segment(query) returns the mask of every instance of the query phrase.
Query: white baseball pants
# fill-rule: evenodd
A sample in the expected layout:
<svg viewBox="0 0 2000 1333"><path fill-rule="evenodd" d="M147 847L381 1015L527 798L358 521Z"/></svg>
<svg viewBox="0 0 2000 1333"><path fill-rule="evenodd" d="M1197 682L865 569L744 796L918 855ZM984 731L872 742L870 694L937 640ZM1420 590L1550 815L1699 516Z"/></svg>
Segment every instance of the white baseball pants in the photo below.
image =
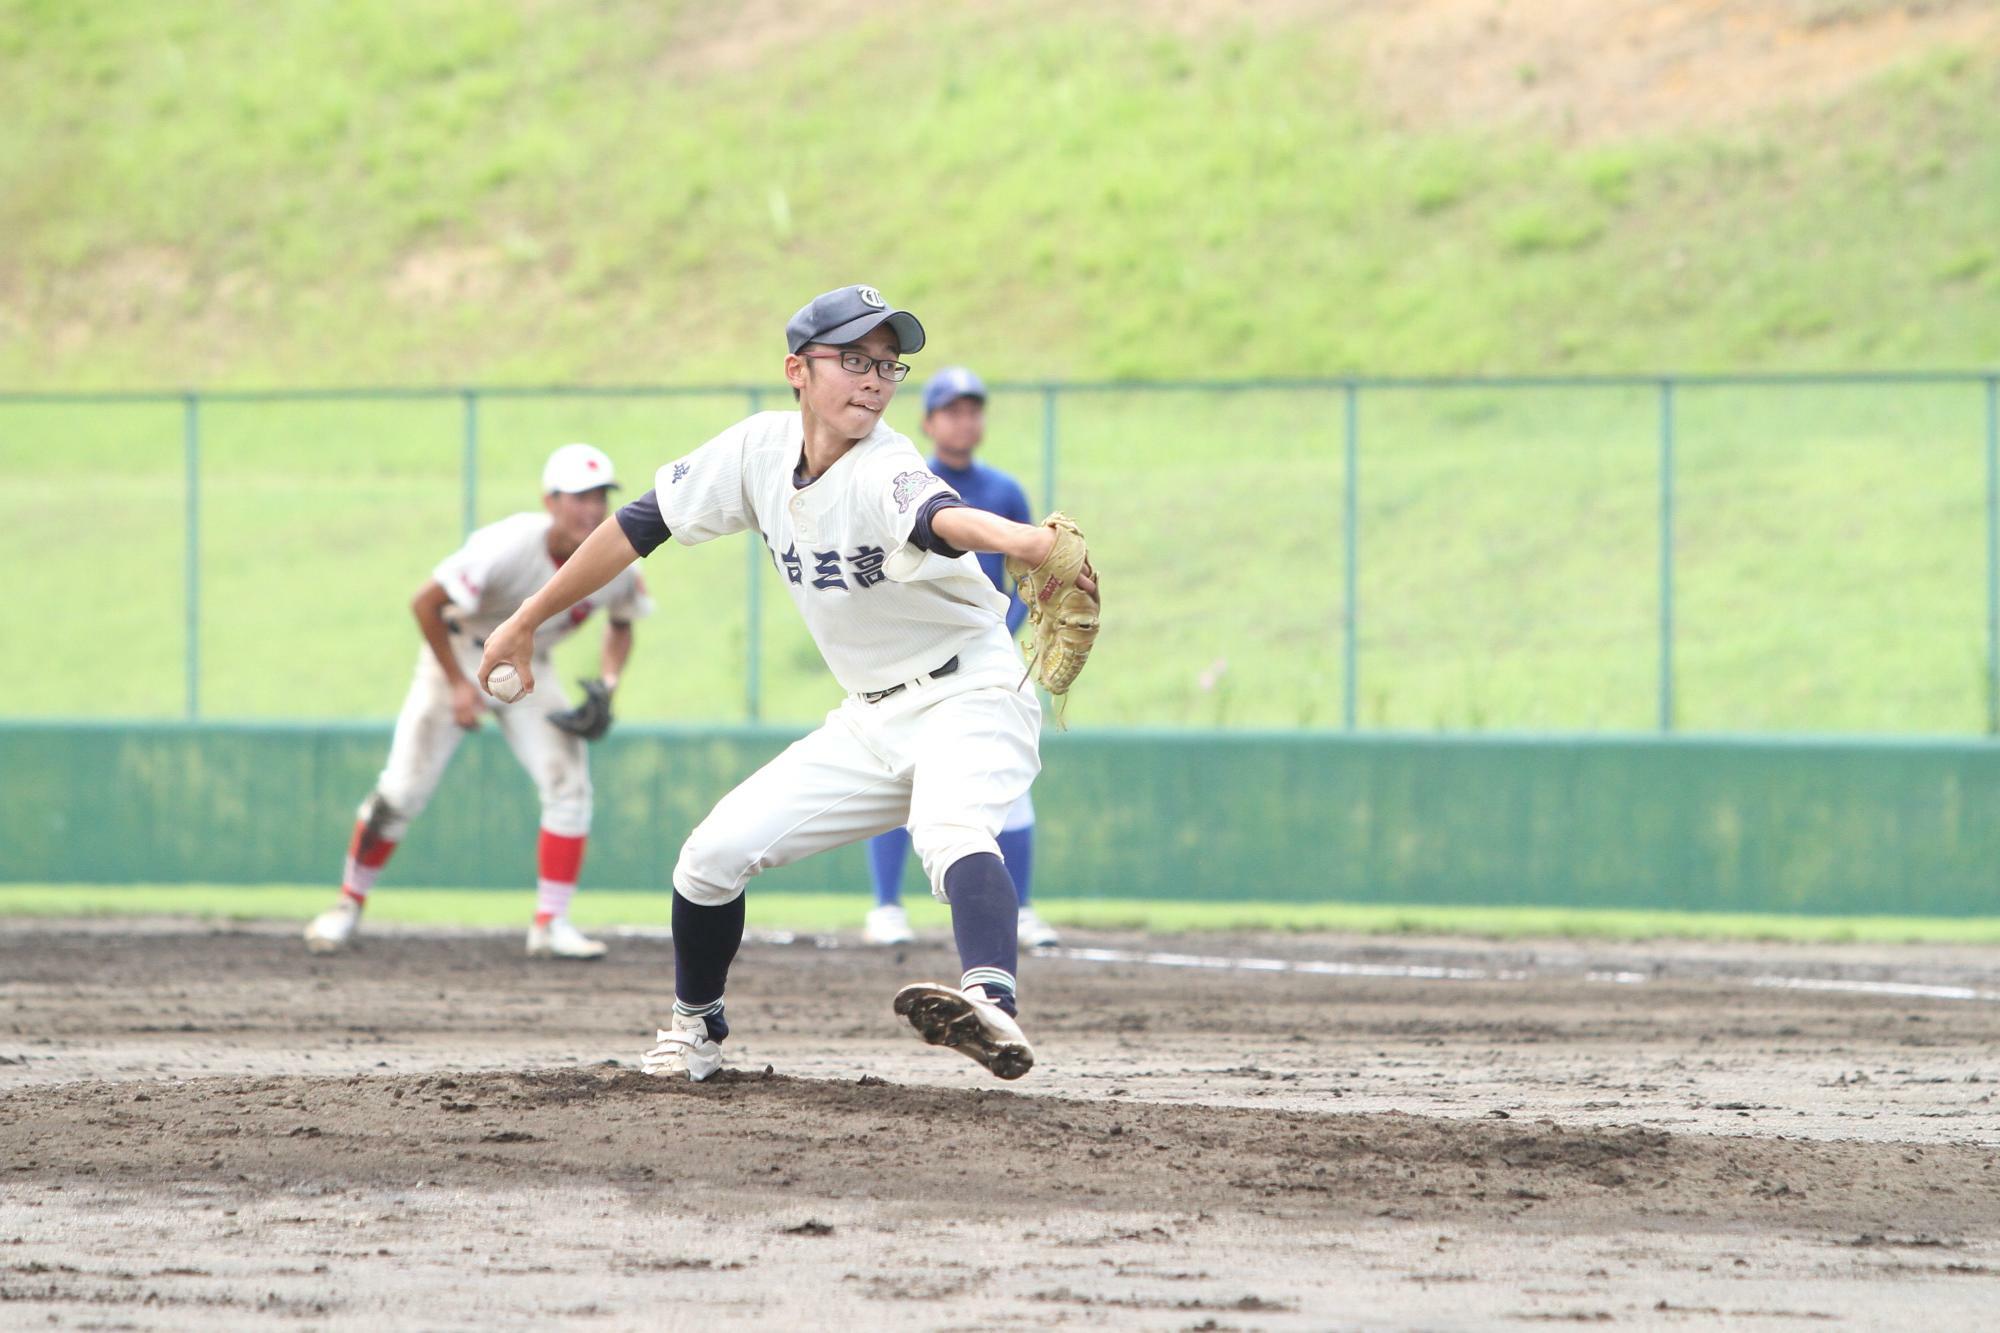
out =
<svg viewBox="0 0 2000 1333"><path fill-rule="evenodd" d="M549 715L569 708L552 662L544 656L533 660L536 691L509 705L481 693L511 751L536 785L541 803L541 828L569 838L588 835L592 813L592 791L588 771L587 743L550 725ZM466 732L452 718L450 684L427 646L421 649L412 684L399 714L388 759L375 787L394 814L379 827L382 838L396 843L429 802ZM462 671L475 679L480 655L460 635L451 640ZM358 817L368 818L368 803L364 802Z"/></svg>
<svg viewBox="0 0 2000 1333"><path fill-rule="evenodd" d="M724 797L685 842L673 874L674 889L697 905L718 906L739 897L752 875L907 824L935 896L944 899L943 873L966 855L998 852L996 836L1039 772L1040 707L1011 643L996 623L994 633L959 654L960 669L951 676L926 679L874 704L850 695L814 732L795 743Z"/></svg>

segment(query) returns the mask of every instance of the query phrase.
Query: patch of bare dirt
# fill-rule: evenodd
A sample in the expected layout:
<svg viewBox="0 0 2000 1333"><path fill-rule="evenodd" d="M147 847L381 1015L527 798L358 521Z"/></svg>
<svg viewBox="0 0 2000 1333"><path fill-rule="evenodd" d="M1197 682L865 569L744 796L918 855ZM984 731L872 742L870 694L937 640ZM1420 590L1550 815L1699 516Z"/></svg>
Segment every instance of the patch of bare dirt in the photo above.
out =
<svg viewBox="0 0 2000 1333"><path fill-rule="evenodd" d="M68 271L49 275L50 303L72 310L78 318L99 326L130 326L161 318L162 313L173 309L185 298L196 280L190 259L182 250L170 246L139 245L103 254Z"/></svg>
<svg viewBox="0 0 2000 1333"><path fill-rule="evenodd" d="M809 46L851 25L855 13L790 4L779 0L743 0L730 6L680 6L669 21L654 73L664 79L732 74L755 69L777 53ZM876 4L870 13L879 18L885 11L913 18L922 11L912 0L896 0L892 5Z"/></svg>
<svg viewBox="0 0 2000 1333"><path fill-rule="evenodd" d="M1526 124L1574 140L1595 141L1731 123L1772 108L1830 100L1909 60L1945 46L2000 51L2000 7L1977 0L1894 3L1889 0L1655 0L1643 3L1585 0L1399 0L1343 9L1363 47L1369 92L1397 123L1409 126L1444 124L1502 130Z"/></svg>
<svg viewBox="0 0 2000 1333"><path fill-rule="evenodd" d="M175 1182L215 1172L258 1190L295 1190L314 1183L394 1187L419 1179L471 1188L544 1185L589 1178L640 1188L662 1176L661 1133L677 1144L670 1175L677 1188L724 1192L747 1185L819 1198L860 1197L949 1210L974 1197L984 1215L1043 1216L1051 1210L1125 1211L1184 1196L1208 1207L1349 1224L1386 1215L1407 1221L1497 1221L1551 1213L1564 1228L1630 1226L1639 1218L1699 1218L1708 1226L1775 1225L1861 1235L1901 1234L1948 1222L1952 1232L2000 1233L2000 1187L1992 1151L1962 1144L1886 1153L1871 1145L1673 1135L1642 1129L1567 1129L1555 1121L1512 1123L1032 1097L997 1089L966 1090L799 1079L760 1070L726 1070L706 1085L663 1081L625 1070L586 1068L428 1075L199 1079L160 1084L64 1084L1 1096L0 1177L17 1183L88 1178L100 1188Z"/></svg>
<svg viewBox="0 0 2000 1333"><path fill-rule="evenodd" d="M312 959L284 928L9 926L0 932L0 1297L13 1318L147 1327L402 1326L419 1309L425 1326L703 1327L756 1320L773 1326L1020 1327L1075 1321L1143 1328L1322 1328L1366 1313L1384 1327L1494 1327L1516 1322L1887 1327L1920 1298L1932 1327L1980 1326L2000 1264L2000 1004L1766 985L1770 976L1888 985L1914 968L1964 993L2000 993L2000 962L1988 951L1394 943L1303 937L1078 943L1344 963L1351 973L1172 967L1052 956L1026 960L1027 1025L1043 1059L1026 1081L1002 1087L964 1059L920 1045L887 1011L896 985L950 969L944 940L892 951L753 941L732 974L730 1070L704 1086L646 1079L632 1068L671 992L665 942L622 938L604 964L563 968L522 959L515 932L454 938L379 931L353 956Z"/></svg>
<svg viewBox="0 0 2000 1333"><path fill-rule="evenodd" d="M408 252L399 262L389 282L390 297L405 304L424 305L488 301L499 295L506 272L506 260L501 248L495 245L436 245Z"/></svg>
<svg viewBox="0 0 2000 1333"><path fill-rule="evenodd" d="M2000 52L2000 7L1983 0L1282 0L1250 6L1218 0L1141 0L1136 4L1086 0L1107 22L1140 23L1194 41L1247 30L1260 38L1320 40L1330 58L1360 50L1370 99L1402 126L1450 125L1497 129L1526 126L1590 141L1732 123L1776 107L1830 100L1913 58L1947 46ZM779 52L806 48L845 18L757 0L722 11L687 9L674 19L657 75L672 78L752 70ZM1077 5L1022 0L999 21L1030 24L1079 13ZM923 7L898 0L877 9L921 25Z"/></svg>

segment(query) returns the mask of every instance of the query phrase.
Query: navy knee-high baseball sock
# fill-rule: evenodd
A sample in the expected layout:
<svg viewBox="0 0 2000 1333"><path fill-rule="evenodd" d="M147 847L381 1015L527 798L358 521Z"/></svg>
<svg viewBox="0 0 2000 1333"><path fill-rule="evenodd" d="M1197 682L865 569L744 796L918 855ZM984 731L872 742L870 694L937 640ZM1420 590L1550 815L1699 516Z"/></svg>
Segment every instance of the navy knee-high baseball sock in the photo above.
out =
<svg viewBox="0 0 2000 1333"><path fill-rule="evenodd" d="M899 903L902 878L911 846L911 837L907 829L899 827L882 833L869 841L868 853L874 885L876 905L883 906Z"/></svg>
<svg viewBox="0 0 2000 1333"><path fill-rule="evenodd" d="M689 901L676 890L673 896L671 922L675 959L675 1013L679 1015L705 1019L710 1038L719 1041L729 1033L723 1013L723 999L728 970L741 945L745 922L745 903L742 895L720 906L702 906Z"/></svg>
<svg viewBox="0 0 2000 1333"><path fill-rule="evenodd" d="M1012 882L999 855L980 853L961 858L944 872L944 886L951 910L953 931L963 970L961 988L980 986L993 1001L1009 1014L1017 1013L1016 990L1018 904Z"/></svg>
<svg viewBox="0 0 2000 1333"><path fill-rule="evenodd" d="M996 839L1006 869L1015 887L1019 907L1025 908L1030 904L1033 853L1033 824L1019 829L1000 832Z"/></svg>

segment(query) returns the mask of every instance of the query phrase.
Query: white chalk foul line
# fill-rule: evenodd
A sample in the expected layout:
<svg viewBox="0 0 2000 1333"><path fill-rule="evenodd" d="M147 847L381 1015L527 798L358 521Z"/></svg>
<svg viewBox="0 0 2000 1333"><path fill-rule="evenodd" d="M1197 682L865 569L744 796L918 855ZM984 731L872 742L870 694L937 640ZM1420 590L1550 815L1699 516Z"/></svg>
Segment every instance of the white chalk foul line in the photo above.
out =
<svg viewBox="0 0 2000 1333"><path fill-rule="evenodd" d="M1036 950L1034 956L1098 963L1115 963L1211 970L1439 981L1521 981L1533 974L1523 969L1487 969L1428 965L1368 964L1310 960L1300 961L1113 949L1056 947ZM1755 977L1749 984L1757 987L2000 1003L2000 991L1926 983L1869 981L1777 976ZM1626 986L1647 984L1654 979L1650 974L1626 970L1594 970L1584 973L1587 982Z"/></svg>
<svg viewBox="0 0 2000 1333"><path fill-rule="evenodd" d="M1474 981L1527 979L1528 972L1424 965L1368 964L1310 960L1303 961L1124 950L1120 949L1055 947L1036 950L1034 956L1100 963L1120 963L1209 970L1286 973L1402 979Z"/></svg>
<svg viewBox="0 0 2000 1333"><path fill-rule="evenodd" d="M1433 981L1504 982L1528 980L1535 973L1528 969L1494 969L1415 964L1354 963L1319 960L1294 960L1089 947L1055 947L1032 950L1034 957L1089 963L1109 963L1199 970ZM1917 982L1873 981L1767 975L1749 980L1752 987L1977 1002L2000 1003L2000 990ZM839 936L775 931L749 931L746 940L783 947L804 942L822 950L846 947ZM1592 970L1584 972L1586 982L1626 986L1645 985L1655 979L1651 974L1626 970ZM620 927L613 932L620 938L669 940L672 931L656 927Z"/></svg>
<svg viewBox="0 0 2000 1333"><path fill-rule="evenodd" d="M2000 1002L2000 992L1969 987L1919 983L1768 976L1754 978L1754 986L1797 990L1873 994L1964 1001Z"/></svg>

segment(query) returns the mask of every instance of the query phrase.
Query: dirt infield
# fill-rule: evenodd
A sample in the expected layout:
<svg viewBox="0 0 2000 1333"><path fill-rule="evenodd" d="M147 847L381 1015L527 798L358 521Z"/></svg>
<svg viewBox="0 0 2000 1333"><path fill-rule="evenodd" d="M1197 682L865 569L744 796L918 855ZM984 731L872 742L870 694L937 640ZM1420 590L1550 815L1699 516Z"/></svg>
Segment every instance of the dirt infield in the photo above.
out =
<svg viewBox="0 0 2000 1333"><path fill-rule="evenodd" d="M748 946L732 981L732 1072L699 1088L650 1080L631 1071L667 999L668 945L626 938L601 966L530 965L513 937L383 936L352 958L308 959L289 931L9 923L0 934L0 1326L720 1327L1482 1328L1585 1321L1636 1327L1827 1327L1990 1327L2000 1272L2000 954L1751 946L1498 946L1321 938L1086 941L1101 951L1035 958L1023 967L1027 1023L1044 1063L1020 1085L1000 1086L960 1058L920 1046L887 1012L897 984L951 975L942 941L895 953L760 940Z"/></svg>

